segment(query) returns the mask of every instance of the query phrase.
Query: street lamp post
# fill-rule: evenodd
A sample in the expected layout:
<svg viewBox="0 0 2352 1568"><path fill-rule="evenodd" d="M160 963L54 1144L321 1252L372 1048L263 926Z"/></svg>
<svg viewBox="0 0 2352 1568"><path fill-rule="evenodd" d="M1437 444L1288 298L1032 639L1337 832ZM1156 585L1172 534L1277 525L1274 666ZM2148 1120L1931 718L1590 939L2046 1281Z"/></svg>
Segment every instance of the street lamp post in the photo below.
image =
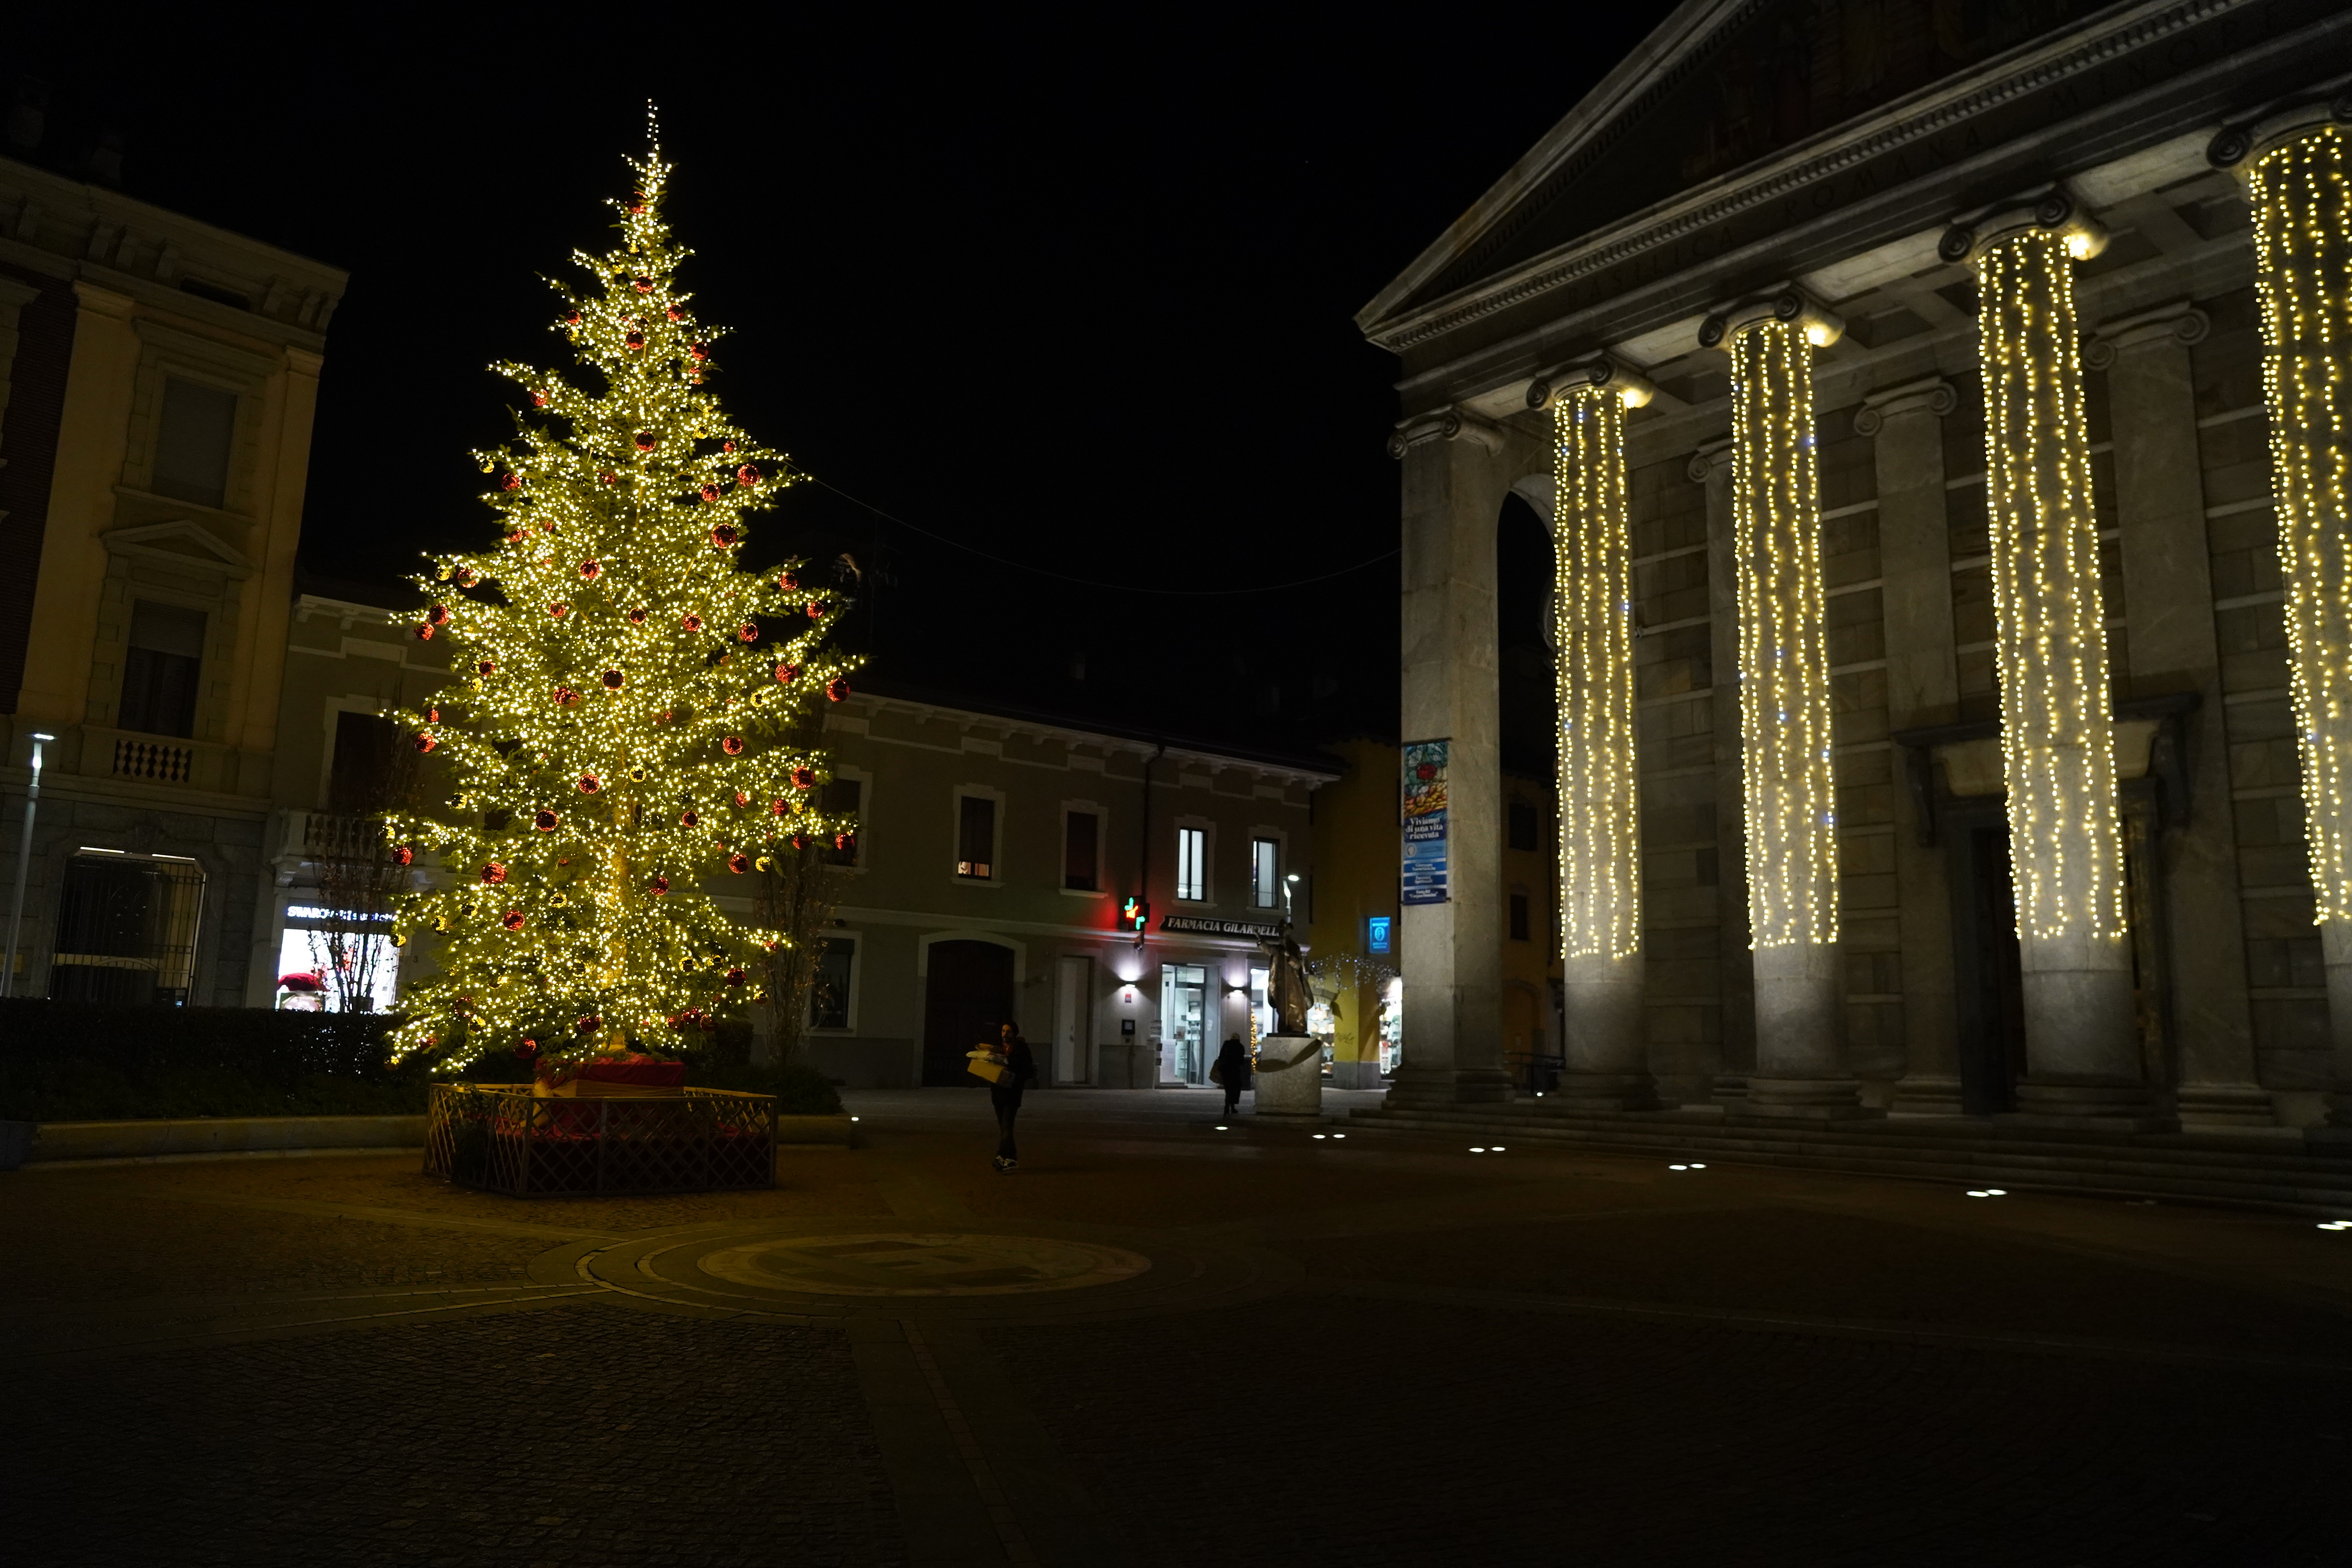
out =
<svg viewBox="0 0 2352 1568"><path fill-rule="evenodd" d="M5 964L0 963L0 998L12 994L18 952L23 910L43 761L43 745L57 739L53 734L33 732L29 781L12 902Z"/></svg>

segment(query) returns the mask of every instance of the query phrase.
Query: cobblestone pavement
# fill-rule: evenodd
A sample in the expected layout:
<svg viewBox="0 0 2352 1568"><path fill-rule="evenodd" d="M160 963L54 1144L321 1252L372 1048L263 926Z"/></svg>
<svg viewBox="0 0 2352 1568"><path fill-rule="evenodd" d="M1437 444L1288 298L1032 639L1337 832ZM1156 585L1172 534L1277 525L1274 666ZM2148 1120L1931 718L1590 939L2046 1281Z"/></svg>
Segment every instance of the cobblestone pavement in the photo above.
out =
<svg viewBox="0 0 2352 1568"><path fill-rule="evenodd" d="M407 1158L231 1159L0 1175L13 1458L0 1493L0 1535L12 1564L2328 1564L2352 1560L2339 1503L2352 1471L2352 1237L2302 1220L2024 1194L1981 1200L1939 1185L1551 1151L1475 1155L1444 1142L1215 1122L1206 1095L1038 1095L1021 1171L998 1177L982 1096L929 1091L856 1098L866 1147L784 1151L777 1191L677 1198L513 1202L428 1182ZM732 1236L842 1236L844 1253L954 1278L951 1248L874 1250L866 1235L1022 1234L1024 1226L1128 1247L1160 1261L1124 1295L877 1296L821 1316L693 1304L714 1297L629 1290ZM1216 1293L1246 1276L1258 1300Z"/></svg>

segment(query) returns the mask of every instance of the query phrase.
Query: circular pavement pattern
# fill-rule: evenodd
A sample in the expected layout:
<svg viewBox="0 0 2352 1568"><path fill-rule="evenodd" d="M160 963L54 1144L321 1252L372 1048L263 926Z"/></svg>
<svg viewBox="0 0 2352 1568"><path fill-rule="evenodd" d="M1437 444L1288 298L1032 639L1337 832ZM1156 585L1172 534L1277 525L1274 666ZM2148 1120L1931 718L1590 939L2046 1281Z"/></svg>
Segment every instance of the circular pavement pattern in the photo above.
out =
<svg viewBox="0 0 2352 1568"><path fill-rule="evenodd" d="M706 1254L696 1261L700 1271L718 1279L761 1289L840 1296L916 1297L1003 1295L1078 1289L1128 1279L1150 1268L1150 1258L1119 1247L1032 1237L957 1233L894 1233L786 1237L746 1243Z"/></svg>
<svg viewBox="0 0 2352 1568"><path fill-rule="evenodd" d="M1265 1299L1297 1288L1305 1274L1297 1261L1265 1248L1224 1238L1039 1221L996 1232L962 1217L958 1230L877 1230L870 1218L830 1223L814 1219L700 1226L570 1243L535 1258L530 1275L540 1284L593 1284L636 1307L698 1315L809 1321L869 1314L940 1316L1000 1321L1129 1317L1196 1310Z"/></svg>

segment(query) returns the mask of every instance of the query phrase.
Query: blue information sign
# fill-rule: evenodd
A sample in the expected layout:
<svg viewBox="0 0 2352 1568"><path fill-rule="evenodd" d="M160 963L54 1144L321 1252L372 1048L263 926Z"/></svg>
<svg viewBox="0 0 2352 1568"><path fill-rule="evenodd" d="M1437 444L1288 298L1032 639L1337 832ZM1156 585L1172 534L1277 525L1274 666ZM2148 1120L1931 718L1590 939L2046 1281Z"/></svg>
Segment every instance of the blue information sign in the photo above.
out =
<svg viewBox="0 0 2352 1568"><path fill-rule="evenodd" d="M1371 953L1385 954L1392 951L1392 926L1393 917L1385 915L1368 916L1368 949Z"/></svg>

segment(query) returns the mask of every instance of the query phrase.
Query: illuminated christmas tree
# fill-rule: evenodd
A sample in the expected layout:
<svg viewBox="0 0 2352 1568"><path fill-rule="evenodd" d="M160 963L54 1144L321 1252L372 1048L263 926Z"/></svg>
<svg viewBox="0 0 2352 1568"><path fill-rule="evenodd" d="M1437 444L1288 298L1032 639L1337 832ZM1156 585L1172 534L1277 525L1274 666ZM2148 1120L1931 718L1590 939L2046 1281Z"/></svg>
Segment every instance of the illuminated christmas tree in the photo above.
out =
<svg viewBox="0 0 2352 1568"><path fill-rule="evenodd" d="M812 707L845 697L851 660L824 643L842 605L787 566L757 574L739 567L747 512L768 508L795 477L787 459L729 424L709 385L716 331L697 323L676 276L687 256L660 216L669 174L656 138L619 212L620 243L603 256L573 255L593 282L565 296L559 322L581 374L498 365L525 394L512 444L475 456L494 479L501 542L480 552L437 555L416 581L430 601L415 635L452 643L453 679L430 706L392 715L454 784L446 813L387 816L395 859L441 865L444 884L402 897L394 941L427 938L439 969L407 990L394 1055L430 1051L458 1064L495 1048L574 1055L620 1033L674 1047L761 998L761 957L790 939L730 920L705 883L746 894L772 858L845 844L855 825L816 808L826 757L790 738L816 733Z"/></svg>

